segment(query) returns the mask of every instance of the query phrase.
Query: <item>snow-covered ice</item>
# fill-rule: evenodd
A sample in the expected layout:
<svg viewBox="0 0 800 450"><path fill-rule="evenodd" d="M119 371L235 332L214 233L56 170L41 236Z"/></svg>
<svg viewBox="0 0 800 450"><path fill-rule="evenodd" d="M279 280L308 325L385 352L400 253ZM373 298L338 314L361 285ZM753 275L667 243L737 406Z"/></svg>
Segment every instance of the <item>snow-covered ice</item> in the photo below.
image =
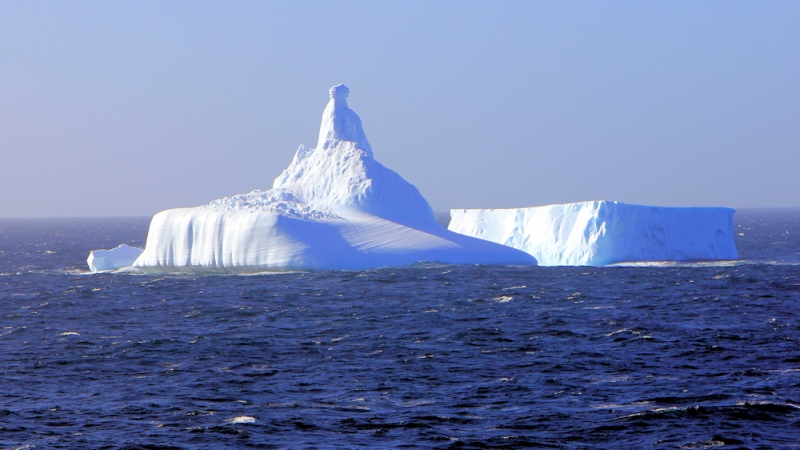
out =
<svg viewBox="0 0 800 450"><path fill-rule="evenodd" d="M124 243L115 248L108 250L103 249L92 251L87 259L87 263L91 271L94 273L101 271L107 271L129 266L141 255L143 249L129 246Z"/></svg>
<svg viewBox="0 0 800 450"><path fill-rule="evenodd" d="M541 265L581 265L596 266L624 262L651 261L723 260L739 259L734 242L733 221L734 209L718 207L659 207L636 205L610 201L589 201L584 202L512 209L452 209L449 230L522 250L534 256Z"/></svg>
<svg viewBox="0 0 800 450"><path fill-rule="evenodd" d="M152 219L144 252L132 265L146 272L215 272L232 273L286 270L364 269L373 267L406 265L424 261L464 264L491 264L536 265L535 258L519 250L448 231L436 222L432 209L416 188L396 173L375 160L358 115L348 107L346 100L349 90L342 84L330 89L330 100L323 113L317 148L308 150L301 144L288 168L275 179L272 189L227 197L196 208L171 209L157 214Z"/></svg>

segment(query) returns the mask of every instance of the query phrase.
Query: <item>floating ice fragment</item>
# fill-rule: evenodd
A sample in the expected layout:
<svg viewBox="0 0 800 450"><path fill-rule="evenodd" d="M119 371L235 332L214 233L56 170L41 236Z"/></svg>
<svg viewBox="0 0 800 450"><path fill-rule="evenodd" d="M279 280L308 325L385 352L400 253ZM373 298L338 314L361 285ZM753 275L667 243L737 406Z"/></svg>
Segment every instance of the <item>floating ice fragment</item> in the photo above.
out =
<svg viewBox="0 0 800 450"><path fill-rule="evenodd" d="M131 266L136 259L141 255L143 249L129 246L124 243L115 248L110 250L95 250L90 253L87 262L92 273L113 270L124 267Z"/></svg>
<svg viewBox="0 0 800 450"><path fill-rule="evenodd" d="M255 423L256 419L254 417L250 416L239 416L232 418L225 421L227 422L235 424L244 424Z"/></svg>

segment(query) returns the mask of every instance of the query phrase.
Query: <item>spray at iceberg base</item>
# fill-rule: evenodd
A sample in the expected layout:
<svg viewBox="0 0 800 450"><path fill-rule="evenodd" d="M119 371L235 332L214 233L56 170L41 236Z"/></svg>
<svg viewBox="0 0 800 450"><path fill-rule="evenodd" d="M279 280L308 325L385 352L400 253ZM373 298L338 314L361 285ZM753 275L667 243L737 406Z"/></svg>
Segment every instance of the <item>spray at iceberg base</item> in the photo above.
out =
<svg viewBox="0 0 800 450"><path fill-rule="evenodd" d="M330 100L323 113L317 147L310 150L301 145L289 167L274 181L272 189L219 199L201 207L174 209L160 212L152 218L145 249L131 265L145 272L241 273L284 270L357 270L376 267L407 265L423 261L434 261L453 264L536 265L536 259L525 252L498 244L448 231L436 222L432 209L416 188L396 173L375 160L358 115L347 106L346 100L349 90L342 84L330 89ZM114 261L114 253L107 253L102 267L96 267L91 256L88 262L92 271L114 269L131 264L129 253Z"/></svg>

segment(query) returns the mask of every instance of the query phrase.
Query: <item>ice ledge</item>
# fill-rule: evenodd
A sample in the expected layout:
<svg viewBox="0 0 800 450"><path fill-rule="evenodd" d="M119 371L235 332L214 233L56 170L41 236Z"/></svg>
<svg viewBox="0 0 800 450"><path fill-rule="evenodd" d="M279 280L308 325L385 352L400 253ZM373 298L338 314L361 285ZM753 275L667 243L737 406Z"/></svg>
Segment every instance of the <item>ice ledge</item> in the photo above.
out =
<svg viewBox="0 0 800 450"><path fill-rule="evenodd" d="M231 211L240 212L267 212L279 214L294 218L311 220L334 219L340 218L331 212L329 208L317 209L297 198L294 193L282 188L275 188L264 191L257 189L245 194L240 194L215 200L198 208L210 211L221 212Z"/></svg>
<svg viewBox="0 0 800 450"><path fill-rule="evenodd" d="M596 266L624 262L653 261L724 260L739 259L733 236L733 209L718 207L658 207L628 204L612 201L590 201L585 202L512 209L451 209L451 220L448 230L506 245L527 252L536 258L540 265L579 265Z"/></svg>

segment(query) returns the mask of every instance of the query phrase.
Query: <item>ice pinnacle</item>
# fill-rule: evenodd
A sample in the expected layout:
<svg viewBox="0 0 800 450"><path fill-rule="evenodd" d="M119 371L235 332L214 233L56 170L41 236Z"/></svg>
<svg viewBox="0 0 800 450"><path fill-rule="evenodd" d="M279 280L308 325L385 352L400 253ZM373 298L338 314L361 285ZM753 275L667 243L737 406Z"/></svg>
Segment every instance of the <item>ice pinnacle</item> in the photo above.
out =
<svg viewBox="0 0 800 450"><path fill-rule="evenodd" d="M371 157L373 156L372 150L364 131L361 120L357 114L347 106L347 99L350 91L343 83L329 88L330 100L323 112L318 142L316 148L321 149L327 148L336 141L350 141L355 143L357 147L363 150Z"/></svg>

